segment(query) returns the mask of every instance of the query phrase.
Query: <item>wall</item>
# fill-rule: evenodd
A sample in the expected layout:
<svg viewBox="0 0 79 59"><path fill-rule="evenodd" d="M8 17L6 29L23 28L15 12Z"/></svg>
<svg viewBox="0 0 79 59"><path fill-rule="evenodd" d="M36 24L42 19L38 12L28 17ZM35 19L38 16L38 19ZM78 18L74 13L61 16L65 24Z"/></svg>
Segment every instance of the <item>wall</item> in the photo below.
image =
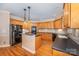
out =
<svg viewBox="0 0 79 59"><path fill-rule="evenodd" d="M9 44L10 42L10 40L9 37L10 39L9 35L9 31L10 19L9 21L10 17L9 12L5 11L0 11L0 47L3 47L11 45Z"/></svg>

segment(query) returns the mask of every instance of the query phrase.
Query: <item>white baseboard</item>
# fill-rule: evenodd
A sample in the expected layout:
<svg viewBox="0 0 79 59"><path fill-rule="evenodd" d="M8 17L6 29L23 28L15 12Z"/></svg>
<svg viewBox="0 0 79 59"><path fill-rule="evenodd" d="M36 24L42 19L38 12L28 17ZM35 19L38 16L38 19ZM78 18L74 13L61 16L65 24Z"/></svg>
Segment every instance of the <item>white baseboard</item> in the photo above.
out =
<svg viewBox="0 0 79 59"><path fill-rule="evenodd" d="M35 51L33 51L23 46L21 47L23 48L31 53L35 54Z"/></svg>
<svg viewBox="0 0 79 59"><path fill-rule="evenodd" d="M11 45L0 45L0 47L9 47Z"/></svg>

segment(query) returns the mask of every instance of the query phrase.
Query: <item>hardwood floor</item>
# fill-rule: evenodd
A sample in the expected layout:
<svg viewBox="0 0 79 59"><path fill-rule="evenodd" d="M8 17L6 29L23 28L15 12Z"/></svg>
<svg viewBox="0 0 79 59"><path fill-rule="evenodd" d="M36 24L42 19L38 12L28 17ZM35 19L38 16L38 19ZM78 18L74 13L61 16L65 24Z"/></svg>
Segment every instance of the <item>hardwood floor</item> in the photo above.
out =
<svg viewBox="0 0 79 59"><path fill-rule="evenodd" d="M70 54L58 51L54 49L53 50L53 56L73 56Z"/></svg>
<svg viewBox="0 0 79 59"><path fill-rule="evenodd" d="M58 51L54 49L51 48L53 47L51 47L53 42L49 42L51 41L47 42L49 41L46 42L43 44L42 45L36 52L36 55L39 56L73 56L70 54L66 53L59 51Z"/></svg>
<svg viewBox="0 0 79 59"><path fill-rule="evenodd" d="M2 48L0 48L0 56L32 56L34 55L30 53L22 48L21 49L21 45L20 44L16 44L18 45L8 47Z"/></svg>
<svg viewBox="0 0 79 59"><path fill-rule="evenodd" d="M17 44L17 45L3 48L0 48L0 56L72 56L72 55L62 52L56 50L51 48L51 42L44 42L41 47L37 50L35 54L32 54L21 47L21 44Z"/></svg>
<svg viewBox="0 0 79 59"><path fill-rule="evenodd" d="M1 48L0 49L0 56L53 56L53 53L51 52L53 52L50 45L50 41L49 43L43 43L43 45L37 50L35 54L32 54L27 51L21 47L21 44L18 44L14 46L7 47L3 48L5 47Z"/></svg>
<svg viewBox="0 0 79 59"><path fill-rule="evenodd" d="M40 48L36 51L36 55L39 56L53 56L53 50L52 50L50 42L44 42Z"/></svg>

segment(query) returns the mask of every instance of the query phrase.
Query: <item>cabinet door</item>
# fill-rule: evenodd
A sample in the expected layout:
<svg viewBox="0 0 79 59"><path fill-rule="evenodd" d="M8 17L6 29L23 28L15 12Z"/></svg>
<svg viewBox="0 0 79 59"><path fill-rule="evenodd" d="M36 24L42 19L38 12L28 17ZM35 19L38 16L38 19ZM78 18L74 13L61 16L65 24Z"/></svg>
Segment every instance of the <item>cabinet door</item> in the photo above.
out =
<svg viewBox="0 0 79 59"><path fill-rule="evenodd" d="M52 20L50 23L50 28L54 28L54 22Z"/></svg>
<svg viewBox="0 0 79 59"><path fill-rule="evenodd" d="M45 28L49 28L49 22L45 22L44 25Z"/></svg>
<svg viewBox="0 0 79 59"><path fill-rule="evenodd" d="M40 22L40 23L39 27L42 28L48 28L48 23L46 22Z"/></svg>
<svg viewBox="0 0 79 59"><path fill-rule="evenodd" d="M50 22L47 22L47 28L52 28L50 26Z"/></svg>
<svg viewBox="0 0 79 59"><path fill-rule="evenodd" d="M79 3L72 3L71 6L71 28L79 28Z"/></svg>
<svg viewBox="0 0 79 59"><path fill-rule="evenodd" d="M37 23L37 28L54 28L54 22L52 21L48 21L50 22L41 22Z"/></svg>
<svg viewBox="0 0 79 59"><path fill-rule="evenodd" d="M39 21L39 23L35 23L37 24L37 28L41 28L41 24L42 25Z"/></svg>
<svg viewBox="0 0 79 59"><path fill-rule="evenodd" d="M10 22L10 24L18 25L22 25L22 21L14 19L11 19Z"/></svg>
<svg viewBox="0 0 79 59"><path fill-rule="evenodd" d="M70 17L70 13L71 13L70 9L71 11L70 6L71 6L70 3L66 3L64 7L64 16L63 20L64 20L63 24L65 28L69 27L70 29L70 19L71 21Z"/></svg>
<svg viewBox="0 0 79 59"><path fill-rule="evenodd" d="M54 22L52 21L48 21L50 22L44 22L40 23L41 26L39 27L44 28L54 28Z"/></svg>
<svg viewBox="0 0 79 59"><path fill-rule="evenodd" d="M64 27L75 28L79 28L79 25L78 27L79 23L79 4L78 3L74 3L68 4L69 3L65 4L64 13Z"/></svg>
<svg viewBox="0 0 79 59"><path fill-rule="evenodd" d="M36 50L40 48L42 43L41 38L41 36L37 36L35 40L35 48Z"/></svg>
<svg viewBox="0 0 79 59"><path fill-rule="evenodd" d="M44 23L43 22L40 24L42 29L43 27L44 29Z"/></svg>
<svg viewBox="0 0 79 59"><path fill-rule="evenodd" d="M47 28L46 24L47 25L46 21L45 23L44 21L42 26L44 27L42 28Z"/></svg>
<svg viewBox="0 0 79 59"><path fill-rule="evenodd" d="M54 28L62 28L62 23L61 19L57 19L59 20L54 21Z"/></svg>
<svg viewBox="0 0 79 59"><path fill-rule="evenodd" d="M40 23L37 23L35 24L38 29L40 26L39 27Z"/></svg>
<svg viewBox="0 0 79 59"><path fill-rule="evenodd" d="M52 41L52 34L50 33L41 33L41 39L47 41Z"/></svg>

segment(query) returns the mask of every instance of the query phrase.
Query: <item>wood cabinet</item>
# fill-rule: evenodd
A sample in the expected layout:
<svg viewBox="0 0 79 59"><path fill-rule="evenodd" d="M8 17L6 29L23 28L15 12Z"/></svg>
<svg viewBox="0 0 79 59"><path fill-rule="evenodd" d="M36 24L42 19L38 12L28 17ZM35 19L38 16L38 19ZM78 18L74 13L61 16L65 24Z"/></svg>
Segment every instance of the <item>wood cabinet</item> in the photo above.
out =
<svg viewBox="0 0 79 59"><path fill-rule="evenodd" d="M45 23L43 22L41 23L40 24L40 28L45 28Z"/></svg>
<svg viewBox="0 0 79 59"><path fill-rule="evenodd" d="M63 27L66 28L70 28L71 26L71 12L69 11L71 11L70 7L71 9L70 4L71 3L67 3L65 4L64 5L64 12L63 23Z"/></svg>
<svg viewBox="0 0 79 59"><path fill-rule="evenodd" d="M50 28L48 29L54 28L54 22L53 21L49 21L44 24L46 24L46 28Z"/></svg>
<svg viewBox="0 0 79 59"><path fill-rule="evenodd" d="M41 46L42 45L41 36L37 36L36 38L35 36L35 50L39 49Z"/></svg>
<svg viewBox="0 0 79 59"><path fill-rule="evenodd" d="M78 24L79 26L79 3L66 3L64 9L64 19L63 17L64 21L64 27L69 28L79 28Z"/></svg>
<svg viewBox="0 0 79 59"><path fill-rule="evenodd" d="M41 39L47 41L52 41L52 33L48 33L44 32L45 33L41 33Z"/></svg>
<svg viewBox="0 0 79 59"><path fill-rule="evenodd" d="M49 28L49 22L42 22L41 26L43 27L41 28Z"/></svg>
<svg viewBox="0 0 79 59"><path fill-rule="evenodd" d="M37 22L36 24L37 28L54 28L54 22L53 21L49 21L47 22Z"/></svg>
<svg viewBox="0 0 79 59"><path fill-rule="evenodd" d="M79 28L79 3L71 3L71 28Z"/></svg>
<svg viewBox="0 0 79 59"><path fill-rule="evenodd" d="M22 28L25 29L29 29L30 31L32 24L32 22L31 21L25 22L22 21L17 19L11 19L10 22L10 24L18 25L22 25Z"/></svg>
<svg viewBox="0 0 79 59"><path fill-rule="evenodd" d="M54 28L54 22L52 21L50 21L50 28Z"/></svg>
<svg viewBox="0 0 79 59"><path fill-rule="evenodd" d="M23 48L32 53L35 54L37 50L41 47L42 44L41 37L39 34L35 35L29 33L27 34L22 34L22 48Z"/></svg>
<svg viewBox="0 0 79 59"><path fill-rule="evenodd" d="M48 22L44 22L43 25L44 28L49 28L49 23Z"/></svg>
<svg viewBox="0 0 79 59"><path fill-rule="evenodd" d="M18 25L22 25L23 24L22 21L14 19L11 19L10 22L10 24Z"/></svg>
<svg viewBox="0 0 79 59"><path fill-rule="evenodd" d="M58 19L54 21L54 28L62 28L62 19Z"/></svg>

